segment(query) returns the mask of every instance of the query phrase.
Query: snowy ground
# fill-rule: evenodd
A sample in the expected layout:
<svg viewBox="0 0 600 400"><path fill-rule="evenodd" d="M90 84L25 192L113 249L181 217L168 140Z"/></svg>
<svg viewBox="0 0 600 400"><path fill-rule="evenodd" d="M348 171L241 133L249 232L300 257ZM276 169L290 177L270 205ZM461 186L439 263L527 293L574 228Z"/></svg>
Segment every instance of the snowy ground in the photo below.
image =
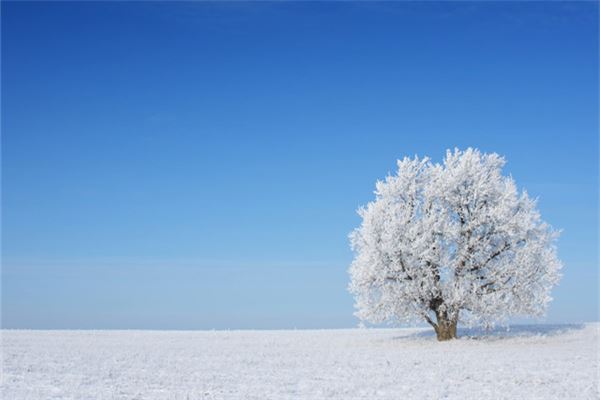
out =
<svg viewBox="0 0 600 400"><path fill-rule="evenodd" d="M439 344L428 330L415 329L278 331L39 331L2 330L2 399L323 399L327 398L344 399L599 399L599 324L588 325L520 327L509 332L497 331L485 337L463 339Z"/></svg>

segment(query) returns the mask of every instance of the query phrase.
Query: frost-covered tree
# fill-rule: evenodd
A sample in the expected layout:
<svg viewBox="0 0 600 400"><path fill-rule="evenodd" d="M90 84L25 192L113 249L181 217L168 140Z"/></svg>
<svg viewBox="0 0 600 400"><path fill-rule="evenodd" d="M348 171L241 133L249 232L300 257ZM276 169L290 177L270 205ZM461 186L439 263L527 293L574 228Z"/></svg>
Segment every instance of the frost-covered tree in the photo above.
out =
<svg viewBox="0 0 600 400"><path fill-rule="evenodd" d="M559 234L541 219L535 203L525 192L519 193L512 177L501 175L505 160L497 154L483 154L478 150L469 148L465 151L448 151L442 164L433 163L427 158L405 158L397 163L398 173L376 183L376 199L357 211L363 220L361 225L349 235L355 258L349 270L351 278L349 289L355 295L357 315L360 319L374 323L427 321L436 330L438 340L455 339L457 323L490 325L516 315L542 315L551 299L550 290L560 279L561 263L557 257L555 243Z"/></svg>

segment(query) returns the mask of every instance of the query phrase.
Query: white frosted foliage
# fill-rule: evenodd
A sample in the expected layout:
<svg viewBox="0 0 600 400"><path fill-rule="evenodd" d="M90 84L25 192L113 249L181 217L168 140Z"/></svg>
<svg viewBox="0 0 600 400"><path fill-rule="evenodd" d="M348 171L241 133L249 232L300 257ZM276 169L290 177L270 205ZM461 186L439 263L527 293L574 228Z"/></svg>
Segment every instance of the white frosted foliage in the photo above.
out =
<svg viewBox="0 0 600 400"><path fill-rule="evenodd" d="M505 160L497 154L485 154L470 148L465 151L448 151L442 164L433 163L427 158L405 158L399 161L397 173L376 184L376 199L358 210L363 223L349 235L355 256L350 269L351 282L349 288L355 296L356 315L362 320L372 322L408 322L427 321L435 327L441 316L470 325L479 324L490 325L516 315L541 316L551 299L550 291L560 278L561 264L557 257L555 243L559 233L541 220L535 201L524 192L519 192L512 177L502 175Z"/></svg>

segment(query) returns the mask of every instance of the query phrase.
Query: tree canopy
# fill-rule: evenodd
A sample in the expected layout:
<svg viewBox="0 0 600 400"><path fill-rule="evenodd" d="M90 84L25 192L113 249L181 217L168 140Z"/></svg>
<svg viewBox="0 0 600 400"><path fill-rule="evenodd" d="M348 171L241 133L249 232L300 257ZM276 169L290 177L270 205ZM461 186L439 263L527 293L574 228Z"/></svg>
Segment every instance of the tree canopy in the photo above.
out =
<svg viewBox="0 0 600 400"><path fill-rule="evenodd" d="M351 279L349 289L355 296L356 315L362 320L377 323L426 321L434 327L440 340L456 337L456 326L459 321L470 326L477 324L490 325L516 315L541 316L551 300L550 291L560 278L561 263L558 258L555 243L559 233L541 219L535 202L525 191L519 192L512 177L501 174L506 160L496 154L483 154L478 149L448 150L442 164L418 157L399 159L397 173L376 183L375 200L358 210L363 223L351 233L350 238L355 257L349 270Z"/></svg>

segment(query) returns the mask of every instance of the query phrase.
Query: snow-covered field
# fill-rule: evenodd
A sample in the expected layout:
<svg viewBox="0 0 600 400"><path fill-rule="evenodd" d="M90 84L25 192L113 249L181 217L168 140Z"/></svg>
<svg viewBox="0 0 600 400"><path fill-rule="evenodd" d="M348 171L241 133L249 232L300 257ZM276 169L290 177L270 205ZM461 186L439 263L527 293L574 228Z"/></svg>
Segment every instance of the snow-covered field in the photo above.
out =
<svg viewBox="0 0 600 400"><path fill-rule="evenodd" d="M416 329L311 330L285 331L44 331L2 330L2 399L326 399L560 399L599 399L599 323L577 326L544 326L515 328L509 332L499 330L487 335L438 344L428 330Z"/></svg>

